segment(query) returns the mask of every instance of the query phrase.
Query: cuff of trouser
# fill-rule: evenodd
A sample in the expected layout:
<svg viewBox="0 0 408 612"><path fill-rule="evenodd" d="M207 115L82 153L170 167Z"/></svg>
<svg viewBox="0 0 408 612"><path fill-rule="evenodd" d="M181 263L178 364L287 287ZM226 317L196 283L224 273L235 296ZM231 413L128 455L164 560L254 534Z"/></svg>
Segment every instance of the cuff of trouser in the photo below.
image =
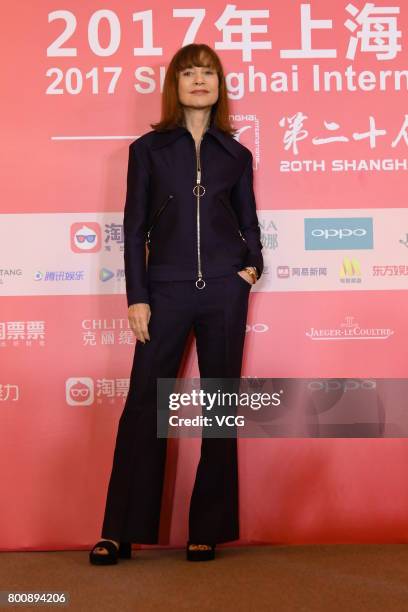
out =
<svg viewBox="0 0 408 612"><path fill-rule="evenodd" d="M145 303L149 304L150 300L150 298L149 293L147 289L141 289L137 291L128 292L127 295L127 301L128 307L134 304L139 303Z"/></svg>

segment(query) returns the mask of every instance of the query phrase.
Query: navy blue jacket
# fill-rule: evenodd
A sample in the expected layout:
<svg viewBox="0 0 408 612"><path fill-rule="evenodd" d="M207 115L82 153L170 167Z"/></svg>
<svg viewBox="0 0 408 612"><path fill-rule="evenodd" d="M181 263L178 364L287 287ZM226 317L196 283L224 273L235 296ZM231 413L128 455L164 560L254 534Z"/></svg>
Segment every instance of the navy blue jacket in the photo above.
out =
<svg viewBox="0 0 408 612"><path fill-rule="evenodd" d="M206 279L231 273L250 265L256 267L260 278L263 270L262 246L253 187L253 159L251 151L228 134L216 128L212 121L202 138L198 152L192 135L186 127L181 126L161 132L151 129L129 145L126 202L124 212L124 255L127 301L128 305L141 302L149 303L148 277L154 280L196 280L197 287L203 287Z"/></svg>

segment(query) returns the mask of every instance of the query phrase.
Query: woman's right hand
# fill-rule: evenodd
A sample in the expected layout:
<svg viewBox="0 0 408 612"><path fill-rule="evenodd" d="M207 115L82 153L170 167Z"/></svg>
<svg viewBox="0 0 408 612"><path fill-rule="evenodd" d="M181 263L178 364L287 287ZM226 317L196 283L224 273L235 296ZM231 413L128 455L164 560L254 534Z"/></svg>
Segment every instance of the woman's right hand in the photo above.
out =
<svg viewBox="0 0 408 612"><path fill-rule="evenodd" d="M136 338L144 343L145 343L146 339L150 340L148 329L148 325L150 320L151 314L150 305L147 303L138 303L128 306L128 317L131 328L135 334Z"/></svg>

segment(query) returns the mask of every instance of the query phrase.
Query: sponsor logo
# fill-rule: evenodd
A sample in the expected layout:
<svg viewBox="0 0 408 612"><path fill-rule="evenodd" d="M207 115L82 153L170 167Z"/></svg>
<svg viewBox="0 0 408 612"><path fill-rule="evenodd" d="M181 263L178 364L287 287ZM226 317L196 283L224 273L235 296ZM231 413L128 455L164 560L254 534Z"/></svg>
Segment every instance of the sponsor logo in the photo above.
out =
<svg viewBox="0 0 408 612"><path fill-rule="evenodd" d="M359 340L385 340L394 334L394 330L392 328L372 327L363 327L355 321L353 316L346 316L344 321L339 327L331 328L316 328L312 327L304 334L312 340L319 341Z"/></svg>
<svg viewBox="0 0 408 612"><path fill-rule="evenodd" d="M125 401L129 392L130 378L108 378L104 377L95 379L88 377L71 377L66 379L65 390L67 404L73 406L88 406L92 404L100 404L104 403L113 405L118 400Z"/></svg>
<svg viewBox="0 0 408 612"><path fill-rule="evenodd" d="M263 323L256 323L251 325L249 324L246 325L246 332L263 333L267 332L269 331L269 327L267 324Z"/></svg>
<svg viewBox="0 0 408 612"><path fill-rule="evenodd" d="M112 270L106 268L102 268L100 271L99 277L102 282L105 282L109 280L114 277L115 277L115 273L111 271Z"/></svg>
<svg viewBox="0 0 408 612"><path fill-rule="evenodd" d="M72 281L81 281L85 279L85 274L84 270L71 270L67 271L61 270L44 270L46 271L37 270L34 274L34 280L38 282L40 281L49 282Z"/></svg>
<svg viewBox="0 0 408 612"><path fill-rule="evenodd" d="M333 250L356 249L373 249L373 222L372 218L307 218L304 220L305 234L305 250Z"/></svg>
<svg viewBox="0 0 408 612"><path fill-rule="evenodd" d="M408 276L408 265L404 264L397 264L393 265L389 264L387 265L373 265L372 270L373 276Z"/></svg>
<svg viewBox="0 0 408 612"><path fill-rule="evenodd" d="M363 390L374 390L377 388L377 384L375 380L365 379L317 379L319 380L310 381L307 386L309 391L323 392L327 393L341 391L344 393Z"/></svg>
<svg viewBox="0 0 408 612"><path fill-rule="evenodd" d="M71 242L71 250L76 253L93 253L99 251L101 248L102 243L101 234L101 228L99 223L93 222L87 222L83 223L73 223L70 228Z"/></svg>
<svg viewBox="0 0 408 612"><path fill-rule="evenodd" d="M406 235L405 233L405 237L404 239L400 239L399 242L400 243L404 245L404 246L408 248L408 232Z"/></svg>
<svg viewBox="0 0 408 612"><path fill-rule="evenodd" d="M327 267L290 267L285 265L277 266L277 278L284 279L291 277L310 277L327 276Z"/></svg>
<svg viewBox="0 0 408 612"><path fill-rule="evenodd" d="M46 328L44 320L20 320L16 320L0 321L0 347L6 347L31 346L35 345L45 346L45 338Z"/></svg>
<svg viewBox="0 0 408 612"><path fill-rule="evenodd" d="M8 280L19 277L22 277L23 273L21 268L10 268L8 269L4 268L0 268L0 284L4 284L5 281Z"/></svg>
<svg viewBox="0 0 408 612"><path fill-rule="evenodd" d="M253 152L254 169L257 170L259 166L260 158L260 122L257 115L250 113L233 114L231 117L237 132L234 138L239 142L248 147Z"/></svg>
<svg viewBox="0 0 408 612"><path fill-rule="evenodd" d="M94 384L92 379L88 377L79 377L75 378L68 378L66 381L66 398L67 404L72 406L85 405L91 405L94 400Z"/></svg>
<svg viewBox="0 0 408 612"><path fill-rule="evenodd" d="M259 223L261 231L261 241L263 248L271 250L276 250L278 247L278 229L276 225L273 220L265 221L261 218L260 223Z"/></svg>
<svg viewBox="0 0 408 612"><path fill-rule="evenodd" d="M280 278L289 278L290 276L290 270L289 266L286 266L282 265L277 267L277 277Z"/></svg>
<svg viewBox="0 0 408 612"><path fill-rule="evenodd" d="M361 271L360 264L358 260L354 258L344 257L339 272L340 281L344 283L361 283Z"/></svg>

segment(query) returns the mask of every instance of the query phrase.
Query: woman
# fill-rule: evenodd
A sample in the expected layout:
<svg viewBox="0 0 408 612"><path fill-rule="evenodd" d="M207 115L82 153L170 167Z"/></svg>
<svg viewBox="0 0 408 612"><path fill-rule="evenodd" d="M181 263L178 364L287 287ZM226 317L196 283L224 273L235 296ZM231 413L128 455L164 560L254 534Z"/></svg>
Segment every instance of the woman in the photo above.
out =
<svg viewBox="0 0 408 612"><path fill-rule="evenodd" d="M200 377L240 377L250 288L263 272L262 248L253 187L252 153L232 136L236 131L230 126L226 83L219 56L206 44L190 44L179 49L169 64L164 83L161 122L130 144L124 219L124 252L128 319L137 339L127 399L120 419L102 529L102 538L90 552L90 562L97 564L110 564L131 556L131 543L157 544L167 442L167 438L157 438L156 385L158 377L176 378L190 330L195 332ZM203 438L200 458L190 504L188 541L186 550L187 560L213 560L216 543L239 539L237 438Z"/></svg>

